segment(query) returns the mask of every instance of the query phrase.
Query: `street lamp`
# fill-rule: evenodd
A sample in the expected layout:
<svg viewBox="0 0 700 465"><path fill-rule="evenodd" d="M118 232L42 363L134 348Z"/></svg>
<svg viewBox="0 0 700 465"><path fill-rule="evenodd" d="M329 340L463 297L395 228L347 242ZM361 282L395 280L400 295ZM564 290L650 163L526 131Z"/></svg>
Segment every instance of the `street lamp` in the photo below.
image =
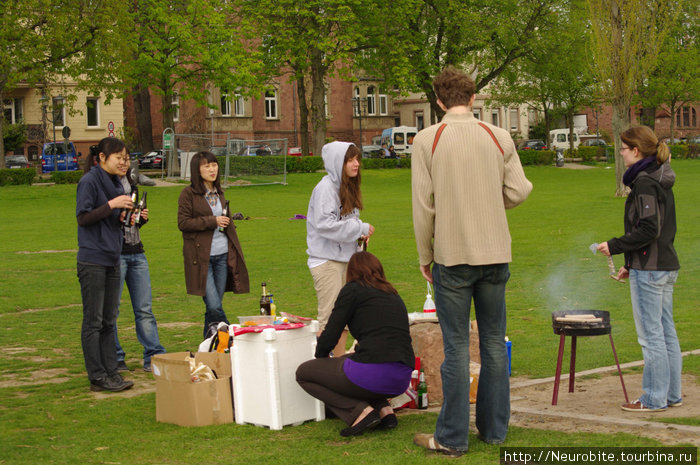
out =
<svg viewBox="0 0 700 465"><path fill-rule="evenodd" d="M352 98L353 105L353 109L355 113L359 119L360 143L360 149L362 154L364 155L363 148L363 141L362 118L362 114L366 111L367 107L367 98L362 98L358 96Z"/></svg>

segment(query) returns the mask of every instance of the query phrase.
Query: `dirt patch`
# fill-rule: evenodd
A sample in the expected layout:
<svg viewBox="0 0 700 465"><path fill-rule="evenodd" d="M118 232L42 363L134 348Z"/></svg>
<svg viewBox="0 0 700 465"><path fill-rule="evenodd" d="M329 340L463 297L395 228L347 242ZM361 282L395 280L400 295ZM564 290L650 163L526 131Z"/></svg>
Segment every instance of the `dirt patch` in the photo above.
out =
<svg viewBox="0 0 700 465"><path fill-rule="evenodd" d="M562 375L557 405L552 405L554 378L543 380L512 379L511 390L511 425L529 428L547 429L566 432L627 433L653 438L665 444L692 444L700 447L700 426L688 426L673 422L673 418L700 418L700 381L691 375L682 375L683 405L660 412L650 413L636 413L623 411L620 407L625 401L621 383L615 367L609 367L608 371L595 375L577 375L572 393L568 392L569 380ZM625 385L630 402L636 400L642 392L642 373L623 374Z"/></svg>
<svg viewBox="0 0 700 465"><path fill-rule="evenodd" d="M39 254L60 253L76 253L79 251L76 249L67 249L63 250L52 250L30 251L17 251L16 254Z"/></svg>
<svg viewBox="0 0 700 465"><path fill-rule="evenodd" d="M159 327L173 329L184 329L189 328L195 326L200 326L201 324L202 323L182 322L178 322L160 323L159 321L158 325Z"/></svg>
<svg viewBox="0 0 700 465"><path fill-rule="evenodd" d="M4 374L0 380L0 388L11 387L18 387L42 384L58 384L66 382L71 379L67 369L47 369L45 370L39 370L32 373L31 378L27 378L23 375L12 373Z"/></svg>

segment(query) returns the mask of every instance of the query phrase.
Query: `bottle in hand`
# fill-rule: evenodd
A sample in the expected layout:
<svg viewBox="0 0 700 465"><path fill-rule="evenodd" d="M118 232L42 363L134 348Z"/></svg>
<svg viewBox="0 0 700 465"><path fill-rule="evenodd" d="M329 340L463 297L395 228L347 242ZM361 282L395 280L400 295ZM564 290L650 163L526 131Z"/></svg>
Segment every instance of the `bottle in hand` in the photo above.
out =
<svg viewBox="0 0 700 465"><path fill-rule="evenodd" d="M262 282L262 293L260 301L260 315L271 315L271 306L270 297L267 292L266 286L266 282Z"/></svg>
<svg viewBox="0 0 700 465"><path fill-rule="evenodd" d="M134 215L134 224L138 224L140 220L142 211L147 208L147 192L143 192L143 194L139 202L135 212Z"/></svg>
<svg viewBox="0 0 700 465"><path fill-rule="evenodd" d="M230 217L229 202L228 200L227 200L222 210L222 216ZM223 233L224 232L226 228L221 226L218 229L219 231Z"/></svg>
<svg viewBox="0 0 700 465"><path fill-rule="evenodd" d="M131 226L131 222L132 216L134 212L134 208L127 210L125 215L124 216L123 224L126 226ZM136 205L137 199L137 194L134 190L131 195L131 200L134 205Z"/></svg>

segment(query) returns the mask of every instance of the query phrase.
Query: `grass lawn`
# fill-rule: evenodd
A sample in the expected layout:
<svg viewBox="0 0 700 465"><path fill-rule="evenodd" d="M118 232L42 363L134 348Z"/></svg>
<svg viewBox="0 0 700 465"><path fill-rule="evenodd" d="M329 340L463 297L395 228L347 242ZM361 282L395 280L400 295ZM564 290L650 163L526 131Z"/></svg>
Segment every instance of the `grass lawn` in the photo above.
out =
<svg viewBox="0 0 700 465"><path fill-rule="evenodd" d="M52 463L186 464L211 462L234 463L338 463L353 459L368 463L423 463L442 458L427 456L411 444L412 433L433 430L435 414L404 415L397 430L348 440L340 438L338 420L304 424L277 432L251 426L228 425L198 428L184 428L155 422L155 394L130 397L123 395L95 396L89 392L80 346L81 300L76 271L75 185L2 187L0 193L0 331L3 343L0 352L0 438L0 464L20 464L37 461ZM609 310L620 363L642 359L633 321L628 287L608 278L605 257L592 255L587 246L622 234L623 199L614 197L614 169L598 166L585 171L545 167L525 168L535 188L527 202L508 213L513 245L512 276L507 290L509 337L513 342L513 375L539 378L553 375L558 341L551 328L551 311L571 309ZM323 174L288 174L288 186L231 187L226 191L234 213L241 212L251 220L235 222L250 273L251 293L247 295L226 294L224 308L232 321L238 315L256 314L261 282L266 281L279 310L314 317L315 295L306 263L305 222L288 218L305 213L311 191ZM202 299L185 293L180 234L176 222L178 196L184 185L147 188L152 221L141 230L151 271L154 311L159 323L161 341L169 352L195 350L200 341L204 307ZM420 311L425 297L425 284L419 272L411 223L410 170L367 170L363 172L364 219L377 228L368 248L382 260L389 280L395 284L410 311ZM700 348L697 314L700 291L696 283L700 261L700 210L695 202L700 198L700 162L675 159L678 230L676 245L682 267L674 294L674 312L682 351ZM657 442L630 435L567 434L511 427L507 446L583 445L590 446L648 446ZM614 364L609 347L593 338L579 338L577 371ZM133 330L133 316L126 289L121 304L120 335L130 366L138 366L141 350ZM473 439L468 457L471 463L497 463L499 449ZM700 376L699 356L686 359L684 371ZM130 377L138 383L151 375L135 372ZM44 381L31 381L39 373Z"/></svg>

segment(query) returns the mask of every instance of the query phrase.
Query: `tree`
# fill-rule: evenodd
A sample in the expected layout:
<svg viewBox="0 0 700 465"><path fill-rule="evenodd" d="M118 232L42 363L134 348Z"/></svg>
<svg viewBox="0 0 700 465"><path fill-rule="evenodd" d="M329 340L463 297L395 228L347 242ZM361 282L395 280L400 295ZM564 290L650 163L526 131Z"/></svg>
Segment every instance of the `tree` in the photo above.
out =
<svg viewBox="0 0 700 465"><path fill-rule="evenodd" d="M630 126L630 108L633 96L642 81L655 66L660 47L669 28L674 22L678 5L671 0L588 0L591 21L595 70L603 87L607 99L613 107L612 124L615 146L616 180L616 196L626 195L622 179L625 169L623 160L619 152L621 145L620 134Z"/></svg>
<svg viewBox="0 0 700 465"><path fill-rule="evenodd" d="M64 0L59 4L46 0L4 0L0 5L0 102L4 102L5 96L19 85L34 87L42 83L48 86L67 77L79 83L81 87L89 86L106 90L108 98L114 94L102 85L110 81L115 62L120 63L120 58L125 46L125 29L130 25L124 2L116 0ZM0 137L0 166L4 166L4 138ZM4 119L0 117L0 136L4 133Z"/></svg>
<svg viewBox="0 0 700 465"><path fill-rule="evenodd" d="M444 113L438 105L432 87L432 78L447 66L451 65L465 69L475 76L477 91L481 90L516 62L531 53L543 37L548 34L557 21L557 10L564 0L532 0L525 2L514 0L496 0L485 2L474 0L407 0L395 2L392 7L396 9L396 16L402 20L393 24L400 26L390 33L400 41L380 43L374 58L379 65L383 64L388 85L395 84L405 89L423 92L431 104L432 116L440 118Z"/></svg>
<svg viewBox="0 0 700 465"><path fill-rule="evenodd" d="M507 105L526 103L543 113L547 145L551 147L549 132L556 117L564 117L570 132L570 151L574 148L573 131L573 118L576 112L591 102L595 83L590 64L587 42L589 34L588 22L582 0L574 0L559 8L557 12L558 21L551 27L548 35L540 37L538 43L532 47L531 51L516 64L505 70L495 84L490 88L491 100Z"/></svg>
<svg viewBox="0 0 700 465"><path fill-rule="evenodd" d="M5 151L13 151L23 146L23 145L26 140L26 125L22 122L12 124L8 124L4 125L3 139ZM4 168L4 160L2 165Z"/></svg>
<svg viewBox="0 0 700 465"><path fill-rule="evenodd" d="M247 50L244 44L238 37L237 15L230 3L213 0L137 0L132 5L135 31L138 35L136 51L128 67L126 80L134 95L137 106L143 107L142 113L151 108L146 89L153 89L161 98L163 128L174 128L174 116L177 110L178 100L191 99L203 106L211 106L208 83L223 89L254 88L257 84L256 55ZM138 125L141 132L150 131L150 125L142 120ZM172 169L179 170L178 157L174 157ZM142 135L140 140L153 139Z"/></svg>
<svg viewBox="0 0 700 465"><path fill-rule="evenodd" d="M650 73L648 78L642 84L637 95L638 101L646 107L655 108L660 106L667 108L671 119L670 134L671 140L675 138L676 113L687 103L700 100L700 75L697 71L700 67L700 45L697 40L700 32L700 23L696 5L694 11L692 3L686 2L683 10L664 41L656 67Z"/></svg>
<svg viewBox="0 0 700 465"><path fill-rule="evenodd" d="M238 0L237 7L246 24L246 31L253 37L263 36L263 40L259 41L259 48L264 54L267 65L266 75L271 79L286 74L296 83L301 121L300 126L302 137L301 144L303 153L307 154L306 139L310 114L310 119L314 153L320 154L325 141L326 133L325 95L327 89L326 80L337 73L349 78L357 65L359 55L377 46L385 37L385 21L390 4L386 1L345 0L338 2L329 2L318 0ZM310 96L307 87L310 83Z"/></svg>

